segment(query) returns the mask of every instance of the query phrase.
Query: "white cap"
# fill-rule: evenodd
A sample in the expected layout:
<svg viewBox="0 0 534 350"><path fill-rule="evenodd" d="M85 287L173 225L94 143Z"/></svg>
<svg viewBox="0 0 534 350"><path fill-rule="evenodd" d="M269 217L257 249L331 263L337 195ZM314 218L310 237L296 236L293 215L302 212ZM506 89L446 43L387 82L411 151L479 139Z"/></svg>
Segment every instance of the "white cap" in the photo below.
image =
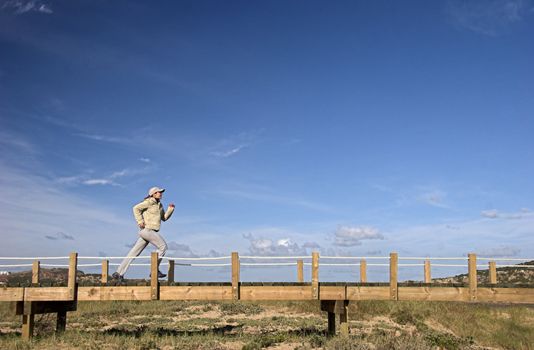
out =
<svg viewBox="0 0 534 350"><path fill-rule="evenodd" d="M164 192L165 190L165 189L157 187L153 187L149 189L148 194L150 196L152 196L154 193L159 192Z"/></svg>

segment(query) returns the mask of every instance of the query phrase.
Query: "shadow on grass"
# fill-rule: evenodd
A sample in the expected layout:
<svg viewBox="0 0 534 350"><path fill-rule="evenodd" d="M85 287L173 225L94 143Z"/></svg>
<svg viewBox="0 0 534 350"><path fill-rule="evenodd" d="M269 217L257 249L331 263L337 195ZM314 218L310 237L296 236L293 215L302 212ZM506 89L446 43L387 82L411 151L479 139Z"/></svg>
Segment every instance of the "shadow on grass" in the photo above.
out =
<svg viewBox="0 0 534 350"><path fill-rule="evenodd" d="M182 336L205 335L220 335L231 336L235 334L230 333L237 329L241 329L243 325L224 325L226 326L216 327L208 329L198 330L184 330L159 327L155 328L144 326L140 326L132 329L130 328L120 328L120 327L108 329L103 332L104 334L122 336L133 337L138 338L145 334L151 334L159 336Z"/></svg>

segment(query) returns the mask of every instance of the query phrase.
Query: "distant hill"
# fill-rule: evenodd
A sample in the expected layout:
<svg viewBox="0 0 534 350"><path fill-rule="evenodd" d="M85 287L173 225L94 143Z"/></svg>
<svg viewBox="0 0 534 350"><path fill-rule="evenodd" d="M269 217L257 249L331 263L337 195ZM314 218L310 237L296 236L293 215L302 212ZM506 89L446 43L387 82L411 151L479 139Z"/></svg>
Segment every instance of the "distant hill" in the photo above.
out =
<svg viewBox="0 0 534 350"><path fill-rule="evenodd" d="M534 268L508 267L497 268L497 280L498 284L515 285L534 284ZM432 279L433 283L468 283L468 274L461 274L456 276ZM486 270L477 270L477 280L478 284L489 284L489 270L485 269ZM524 262L518 265L527 265L531 266L534 265L534 261Z"/></svg>

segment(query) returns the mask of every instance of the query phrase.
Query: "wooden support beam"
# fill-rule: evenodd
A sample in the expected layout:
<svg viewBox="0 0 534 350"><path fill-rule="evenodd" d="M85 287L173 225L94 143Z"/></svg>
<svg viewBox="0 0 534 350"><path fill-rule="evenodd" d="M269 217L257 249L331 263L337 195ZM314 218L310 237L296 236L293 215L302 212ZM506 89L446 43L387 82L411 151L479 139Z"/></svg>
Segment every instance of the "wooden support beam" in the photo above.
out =
<svg viewBox="0 0 534 350"><path fill-rule="evenodd" d="M424 282L427 283L431 283L431 263L429 259L427 259L426 261L425 259L424 270Z"/></svg>
<svg viewBox="0 0 534 350"><path fill-rule="evenodd" d="M343 312L340 313L340 333L345 336L348 336L350 332L349 328L348 317L348 309L349 301L344 299L343 304Z"/></svg>
<svg viewBox="0 0 534 350"><path fill-rule="evenodd" d="M398 281L398 254L396 253L390 253L390 300L398 300L398 285L397 287Z"/></svg>
<svg viewBox="0 0 534 350"><path fill-rule="evenodd" d="M313 252L312 255L312 298L315 299L319 299L319 253L317 252Z"/></svg>
<svg viewBox="0 0 534 350"><path fill-rule="evenodd" d="M33 332L35 321L34 314L29 314L31 315L22 315L22 339L26 340L30 340L33 336Z"/></svg>
<svg viewBox="0 0 534 350"><path fill-rule="evenodd" d="M489 264L489 283L492 284L497 284L497 279L496 262L494 261L490 261Z"/></svg>
<svg viewBox="0 0 534 350"><path fill-rule="evenodd" d="M328 312L328 335L330 336L334 336L336 333L335 317L335 313L333 312Z"/></svg>
<svg viewBox="0 0 534 350"><path fill-rule="evenodd" d="M175 269L175 261L173 260L168 260L169 265L168 268L168 283L174 283Z"/></svg>
<svg viewBox="0 0 534 350"><path fill-rule="evenodd" d="M360 282L362 283L366 283L367 281L367 264L365 259L361 259L360 264Z"/></svg>
<svg viewBox="0 0 534 350"><path fill-rule="evenodd" d="M60 311L57 313L56 332L57 333L61 333L65 331L66 327L67 316L67 312L65 311Z"/></svg>
<svg viewBox="0 0 534 350"><path fill-rule="evenodd" d="M109 273L109 260L103 260L102 263L101 283L101 284L105 285L108 283Z"/></svg>
<svg viewBox="0 0 534 350"><path fill-rule="evenodd" d="M301 283L304 282L303 265L303 261L304 260L301 259L297 260L297 281Z"/></svg>
<svg viewBox="0 0 534 350"><path fill-rule="evenodd" d="M36 259L33 263L32 268L32 286L39 286L40 280L40 262L37 260Z"/></svg>
<svg viewBox="0 0 534 350"><path fill-rule="evenodd" d="M71 300L75 300L77 296L77 285L76 281L77 273L77 264L78 254L75 252L71 252L73 253L70 253L69 261L68 280L67 282L69 298Z"/></svg>
<svg viewBox="0 0 534 350"><path fill-rule="evenodd" d="M476 301L477 299L477 263L476 254L472 253L468 253L468 274L469 284L470 300L472 301Z"/></svg>
<svg viewBox="0 0 534 350"><path fill-rule="evenodd" d="M158 252L152 252L151 255L151 275L150 273L151 279L151 299L154 300L158 300L159 298L159 288L158 271L159 273L158 266Z"/></svg>
<svg viewBox="0 0 534 350"><path fill-rule="evenodd" d="M240 298L240 287L239 283L240 279L240 264L238 252L232 252L231 256L232 270L231 283L232 281L232 295L234 300L239 300Z"/></svg>

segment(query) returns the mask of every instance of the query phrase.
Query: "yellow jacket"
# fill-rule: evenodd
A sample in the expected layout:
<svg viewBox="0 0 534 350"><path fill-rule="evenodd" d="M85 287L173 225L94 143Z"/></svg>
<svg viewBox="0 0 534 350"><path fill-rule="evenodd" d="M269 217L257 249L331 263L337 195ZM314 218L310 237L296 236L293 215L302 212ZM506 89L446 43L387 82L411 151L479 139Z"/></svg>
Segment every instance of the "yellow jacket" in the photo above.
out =
<svg viewBox="0 0 534 350"><path fill-rule="evenodd" d="M145 227L152 230L159 231L161 223L161 220L165 221L170 218L175 208L169 207L166 212L164 212L162 204L155 199L151 197L144 200L140 203L134 206L133 209L134 216L137 223L139 225L144 223Z"/></svg>

